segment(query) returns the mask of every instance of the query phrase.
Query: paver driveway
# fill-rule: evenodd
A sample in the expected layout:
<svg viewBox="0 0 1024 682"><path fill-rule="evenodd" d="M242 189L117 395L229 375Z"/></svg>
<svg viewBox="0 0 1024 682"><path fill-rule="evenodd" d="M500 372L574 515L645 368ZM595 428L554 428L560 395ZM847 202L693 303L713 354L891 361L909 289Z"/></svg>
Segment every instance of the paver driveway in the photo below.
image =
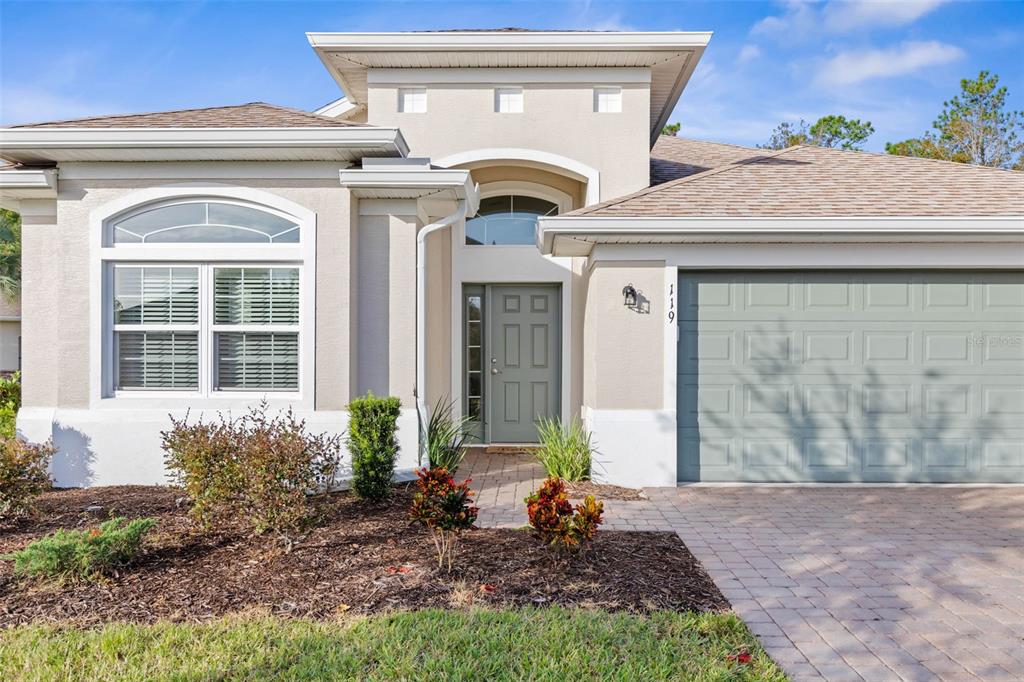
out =
<svg viewBox="0 0 1024 682"><path fill-rule="evenodd" d="M772 655L795 680L1024 680L1024 487L813 487L745 486L646 489L647 502L606 501L606 525L611 528L675 531L680 535ZM479 456L467 461L482 508L479 522L486 525L522 525L525 521L522 499L543 475L527 457Z"/></svg>
<svg viewBox="0 0 1024 682"><path fill-rule="evenodd" d="M714 577L717 584L772 655L795 679L863 680L991 680L1024 679L1024 488L712 487L647 490L654 504Z"/></svg>

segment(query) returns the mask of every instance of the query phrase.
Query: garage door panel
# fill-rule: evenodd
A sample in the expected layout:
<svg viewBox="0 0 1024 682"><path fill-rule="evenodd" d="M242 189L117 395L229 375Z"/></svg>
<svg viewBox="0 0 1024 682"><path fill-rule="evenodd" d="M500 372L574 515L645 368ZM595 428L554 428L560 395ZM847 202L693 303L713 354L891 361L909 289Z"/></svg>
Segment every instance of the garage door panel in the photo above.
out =
<svg viewBox="0 0 1024 682"><path fill-rule="evenodd" d="M1024 481L1024 327L1024 280L1020 273L761 273L705 273L679 279L683 305L678 361L679 472L681 480L908 481ZM705 293L714 304L703 307Z"/></svg>

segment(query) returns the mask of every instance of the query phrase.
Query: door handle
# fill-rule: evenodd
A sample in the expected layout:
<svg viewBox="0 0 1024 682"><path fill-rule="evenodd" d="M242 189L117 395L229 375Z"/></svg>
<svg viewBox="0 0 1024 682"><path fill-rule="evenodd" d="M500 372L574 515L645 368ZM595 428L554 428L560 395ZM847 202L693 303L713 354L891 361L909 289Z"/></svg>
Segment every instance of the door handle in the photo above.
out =
<svg viewBox="0 0 1024 682"><path fill-rule="evenodd" d="M491 374L494 375L500 374L500 370L495 367L491 369Z"/></svg>

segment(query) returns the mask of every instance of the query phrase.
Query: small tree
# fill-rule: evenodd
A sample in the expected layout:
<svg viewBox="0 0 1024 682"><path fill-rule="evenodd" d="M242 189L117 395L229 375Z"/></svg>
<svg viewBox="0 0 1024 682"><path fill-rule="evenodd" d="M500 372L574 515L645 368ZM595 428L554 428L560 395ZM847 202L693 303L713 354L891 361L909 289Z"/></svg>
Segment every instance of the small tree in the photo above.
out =
<svg viewBox="0 0 1024 682"><path fill-rule="evenodd" d="M11 300L15 299L20 294L21 282L21 220L20 215L6 209L0 209L0 294Z"/></svg>
<svg viewBox="0 0 1024 682"><path fill-rule="evenodd" d="M378 398L371 393L365 397L353 400L349 405L350 424L348 434L348 444L352 460L353 488L358 496L375 501L382 499L390 492L394 477L394 465L399 452L397 437L397 422L401 408L400 399L393 397Z"/></svg>
<svg viewBox="0 0 1024 682"><path fill-rule="evenodd" d="M675 122L664 126L661 132L662 135L671 136L677 136L681 128L681 123Z"/></svg>
<svg viewBox="0 0 1024 682"><path fill-rule="evenodd" d="M1024 164L1024 111L1008 110L1006 106L1008 90L1005 86L999 87L999 77L983 69L976 79L961 79L961 93L944 103L942 111L933 123L933 131L926 132L922 137L886 144L886 151L890 154L938 159L971 164L1020 170Z"/></svg>
<svg viewBox="0 0 1024 682"><path fill-rule="evenodd" d="M760 146L766 149L779 150L798 145L806 145L853 150L860 150L864 142L874 131L873 125L868 121L862 121L858 119L848 119L844 116L831 114L822 117L810 126L803 119L797 124L789 122L782 122L773 130L767 144Z"/></svg>
<svg viewBox="0 0 1024 682"><path fill-rule="evenodd" d="M478 508L472 505L472 493L469 489L469 479L457 484L449 472L443 468L423 469L417 471L418 481L418 490L414 495L412 509L412 518L430 530L435 546L439 568L446 567L449 573L452 568L454 555L462 532L472 528L478 513Z"/></svg>

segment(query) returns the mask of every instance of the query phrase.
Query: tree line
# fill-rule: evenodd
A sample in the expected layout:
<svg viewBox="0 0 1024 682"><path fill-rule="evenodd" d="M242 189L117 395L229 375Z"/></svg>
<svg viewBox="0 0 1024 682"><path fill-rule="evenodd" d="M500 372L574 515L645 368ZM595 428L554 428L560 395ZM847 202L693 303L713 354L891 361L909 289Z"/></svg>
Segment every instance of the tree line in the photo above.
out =
<svg viewBox="0 0 1024 682"><path fill-rule="evenodd" d="M999 76L984 70L974 79L965 78L960 81L960 92L943 104L943 109L932 123L932 128L918 137L885 144L885 152L894 155L941 160L1024 171L1024 112L1007 109L1008 89L999 85ZM810 125L802 119L799 123L781 122L771 133L767 142L758 146L765 149L778 150L797 145L810 145L851 150L861 150L865 141L875 132L871 122L830 113ZM680 123L665 126L663 134L674 135L680 130Z"/></svg>

